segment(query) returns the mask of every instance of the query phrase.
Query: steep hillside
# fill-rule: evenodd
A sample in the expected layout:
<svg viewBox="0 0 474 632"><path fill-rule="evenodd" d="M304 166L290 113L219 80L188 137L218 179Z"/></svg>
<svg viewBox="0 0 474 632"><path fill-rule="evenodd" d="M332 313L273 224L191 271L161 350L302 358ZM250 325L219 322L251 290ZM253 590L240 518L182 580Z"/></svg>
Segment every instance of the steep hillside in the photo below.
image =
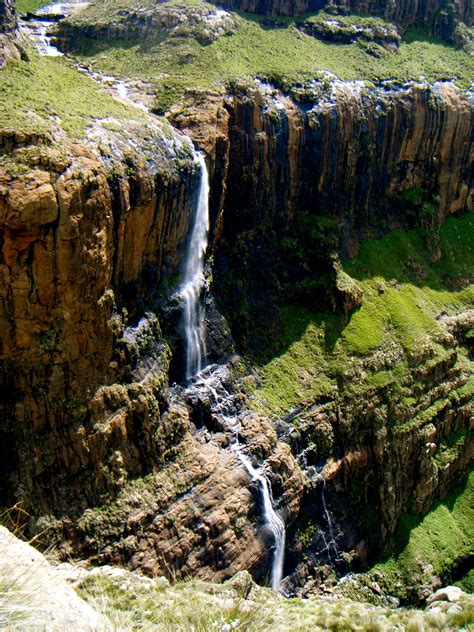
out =
<svg viewBox="0 0 474 632"><path fill-rule="evenodd" d="M472 488L457 489L472 464L474 271L472 57L469 53L470 4L424 4L414 13L406 3L325 3L325 7L299 4L241 5L244 9L270 14L315 13L294 18L229 12L205 2L94 2L65 19L58 15L47 38L70 57L38 55L31 44L5 56L0 99L0 438L5 447L0 468L0 504L29 512L28 533L42 535L41 544L54 544L61 559L84 558L97 564L118 564L148 574L222 581L245 569L263 583L274 567L278 542L285 549L284 588L291 594L335 587L339 576L371 567L381 555L399 557L370 572L384 575L384 595L410 603L422 600L427 565L434 575L464 574L470 529L451 540L448 531L465 520L462 510L447 518L440 501L464 508ZM413 542L426 542L421 519L429 512L449 552L439 561L427 553L416 570L401 536L413 527ZM187 347L194 337L206 351L208 367L190 380L184 379ZM198 220L204 223L193 261L199 261L198 279L183 288L183 274ZM2 35L17 43L17 17L11 3L0 5ZM131 90L153 92L155 114L133 106Z"/></svg>

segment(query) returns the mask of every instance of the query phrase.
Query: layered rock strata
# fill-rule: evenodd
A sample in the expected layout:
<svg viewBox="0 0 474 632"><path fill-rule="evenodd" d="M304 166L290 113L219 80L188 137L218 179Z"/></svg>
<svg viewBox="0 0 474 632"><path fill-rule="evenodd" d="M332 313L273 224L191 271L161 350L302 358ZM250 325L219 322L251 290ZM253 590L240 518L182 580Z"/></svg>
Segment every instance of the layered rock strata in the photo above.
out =
<svg viewBox="0 0 474 632"><path fill-rule="evenodd" d="M388 21L397 23L404 28L412 27L421 28L426 28L431 32L447 38L452 38L460 21L469 26L473 24L474 16L472 5L468 0L457 2L450 0L430 0L426 2L413 2L409 0L397 0L390 2L375 0L222 0L216 4L229 9L240 10L266 15L281 15L292 16L308 12L318 11L323 9L336 14L340 13L345 14L355 13L380 16Z"/></svg>

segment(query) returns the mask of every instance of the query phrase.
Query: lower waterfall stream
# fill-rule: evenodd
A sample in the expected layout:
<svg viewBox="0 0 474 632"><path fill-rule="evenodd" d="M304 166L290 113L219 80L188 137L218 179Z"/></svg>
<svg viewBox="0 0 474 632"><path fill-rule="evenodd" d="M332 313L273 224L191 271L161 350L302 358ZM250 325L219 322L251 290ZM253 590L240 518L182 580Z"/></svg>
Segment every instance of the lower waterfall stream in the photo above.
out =
<svg viewBox="0 0 474 632"><path fill-rule="evenodd" d="M232 446L239 459L244 466L250 476L259 484L262 496L263 504L263 516L273 535L275 542L271 571L271 587L276 591L280 589L282 579L286 538L285 524L278 514L274 510L273 506L270 483L264 474L254 468L249 458L242 452L238 443Z"/></svg>
<svg viewBox="0 0 474 632"><path fill-rule="evenodd" d="M238 459L252 480L258 484L262 505L262 516L265 527L271 532L274 540L270 575L271 587L276 591L281 590L286 542L286 530L284 522L274 509L271 486L270 482L265 473L265 464L261 465L258 469L253 465L251 459L244 451L244 446L239 439L239 434L241 430L241 423L238 416L238 394L227 389L226 385L230 380L230 370L225 364L213 364L206 367L197 375L193 379L186 389L185 393L190 400L207 400L209 409L213 416L217 418L229 437L230 443L230 449Z"/></svg>

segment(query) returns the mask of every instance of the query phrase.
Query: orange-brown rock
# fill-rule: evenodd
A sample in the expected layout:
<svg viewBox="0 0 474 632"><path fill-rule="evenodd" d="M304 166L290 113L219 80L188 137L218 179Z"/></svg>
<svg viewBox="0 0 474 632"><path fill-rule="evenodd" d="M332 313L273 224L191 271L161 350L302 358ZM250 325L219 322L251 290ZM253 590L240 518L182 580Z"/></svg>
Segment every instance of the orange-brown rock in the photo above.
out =
<svg viewBox="0 0 474 632"><path fill-rule="evenodd" d="M186 144L177 136L175 152L181 152L179 171L165 146L150 168L135 150L128 146L128 166L121 167L119 148L127 145L123 138L102 137L101 149L61 137L56 142L4 133L4 142L11 164L24 166L0 173L0 279L1 435L8 444L1 487L6 500L14 502L13 490L27 502L43 507L67 508L78 493L94 500L107 489L106 478L96 473L108 468L109 450L97 456L97 437L92 431L96 423L103 423L104 412L94 410L94 393L103 385L123 382L127 370L126 342L120 343L126 323L121 310L125 307L137 317L143 308L136 304L162 281L178 271L194 199L195 168ZM140 463L140 448L133 448L133 441L142 442L140 428L131 428L129 418L127 432L112 430L114 448L134 453L135 464L130 457L125 462L131 472L140 472L147 462ZM37 144L42 157L36 166L25 165L21 148ZM164 142L157 127L149 129L149 144L155 143L154 153ZM115 165L107 154L109 141L116 149ZM162 350L158 352L166 372L166 353ZM155 418L148 423L158 424L159 411L155 401ZM56 144L62 151L55 154Z"/></svg>

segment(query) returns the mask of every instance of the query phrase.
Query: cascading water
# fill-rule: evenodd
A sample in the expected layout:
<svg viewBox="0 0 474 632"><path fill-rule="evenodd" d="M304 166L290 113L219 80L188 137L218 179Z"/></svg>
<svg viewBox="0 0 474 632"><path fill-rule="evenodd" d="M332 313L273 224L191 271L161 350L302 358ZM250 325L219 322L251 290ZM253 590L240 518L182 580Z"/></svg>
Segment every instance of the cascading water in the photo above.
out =
<svg viewBox="0 0 474 632"><path fill-rule="evenodd" d="M206 358L206 350L204 334L204 309L200 299L205 280L204 275L204 258L207 246L209 223L209 179L206 164L203 154L197 152L195 160L200 167L200 183L196 208L185 260L183 280L178 292L183 302L183 322L186 348L185 359L185 374L187 382L203 369Z"/></svg>
<svg viewBox="0 0 474 632"><path fill-rule="evenodd" d="M285 525L274 509L270 483L261 468L257 469L253 466L249 458L243 451L244 447L239 441L239 436L242 430L242 425L240 416L241 408L241 401L238 393L234 392L231 386L232 380L228 365L208 365L192 382L185 390L187 399L198 406L204 404L229 437L230 448L237 457L252 480L258 483L262 501L264 523L271 532L274 538L275 547L273 553L271 567L271 585L274 590L280 590L283 574L286 534Z"/></svg>
<svg viewBox="0 0 474 632"><path fill-rule="evenodd" d="M272 532L275 542L271 570L271 585L274 590L279 591L283 575L283 567L286 537L285 524L275 511L273 507L270 485L266 477L262 475L259 471L255 469L247 456L241 452L237 445L234 450L250 476L259 484L262 496L263 504L263 513L265 522Z"/></svg>

